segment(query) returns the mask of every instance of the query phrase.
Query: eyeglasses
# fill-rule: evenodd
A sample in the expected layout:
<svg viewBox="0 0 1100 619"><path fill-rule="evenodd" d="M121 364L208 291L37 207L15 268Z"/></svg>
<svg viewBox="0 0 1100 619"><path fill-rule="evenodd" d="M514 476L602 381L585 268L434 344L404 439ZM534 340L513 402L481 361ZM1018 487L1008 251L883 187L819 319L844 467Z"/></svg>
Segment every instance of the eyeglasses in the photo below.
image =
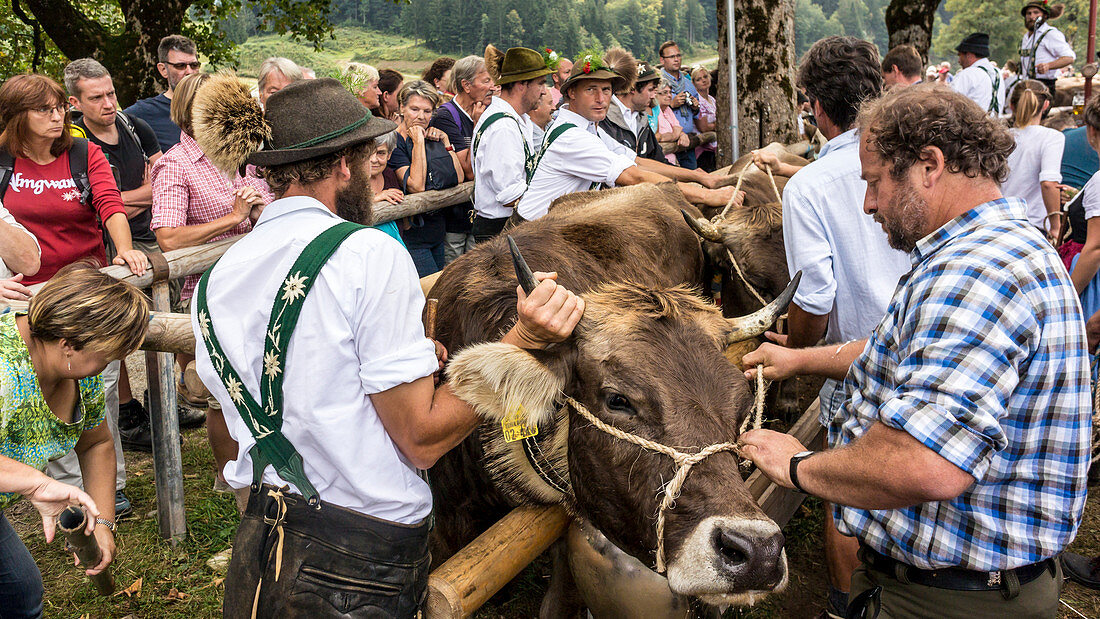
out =
<svg viewBox="0 0 1100 619"><path fill-rule="evenodd" d="M193 70L198 70L201 66L202 63L199 61L195 61L191 62L181 62L177 63L169 62L164 63L171 66L177 70L182 71L189 67Z"/></svg>
<svg viewBox="0 0 1100 619"><path fill-rule="evenodd" d="M674 55L670 55L662 56L662 58L669 59L682 58L682 54L676 54Z"/></svg>
<svg viewBox="0 0 1100 619"><path fill-rule="evenodd" d="M52 116L54 112L64 115L68 109L65 106L61 104L50 106L44 106L31 109L38 114L45 116Z"/></svg>

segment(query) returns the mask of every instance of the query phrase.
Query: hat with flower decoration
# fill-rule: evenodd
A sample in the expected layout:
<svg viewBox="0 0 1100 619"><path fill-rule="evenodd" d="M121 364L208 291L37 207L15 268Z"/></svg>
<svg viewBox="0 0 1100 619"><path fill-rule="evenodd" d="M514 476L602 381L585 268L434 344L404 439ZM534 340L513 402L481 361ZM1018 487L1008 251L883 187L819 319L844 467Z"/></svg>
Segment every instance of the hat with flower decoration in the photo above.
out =
<svg viewBox="0 0 1100 619"><path fill-rule="evenodd" d="M1045 19L1049 20L1056 19L1062 15L1065 5L1061 3L1051 5L1050 0L1031 0L1022 7L1020 12L1023 17L1029 8L1036 8L1043 12Z"/></svg>
<svg viewBox="0 0 1100 619"><path fill-rule="evenodd" d="M560 90L563 95L573 86L584 80L604 80L611 81L614 93L630 89L637 77L637 63L633 56L624 50L615 49L608 52L607 62L595 50L589 50L581 53L574 61L573 67L567 79L562 83Z"/></svg>

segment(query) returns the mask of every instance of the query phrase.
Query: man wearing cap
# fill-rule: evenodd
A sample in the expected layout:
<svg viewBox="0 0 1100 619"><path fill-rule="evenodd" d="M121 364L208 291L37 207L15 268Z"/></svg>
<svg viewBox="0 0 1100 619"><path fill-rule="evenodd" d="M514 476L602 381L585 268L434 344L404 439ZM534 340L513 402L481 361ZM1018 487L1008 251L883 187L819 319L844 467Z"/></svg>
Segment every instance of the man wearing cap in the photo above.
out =
<svg viewBox="0 0 1100 619"><path fill-rule="evenodd" d="M527 114L538 106L542 94L546 91L545 76L553 72L544 56L533 50L525 48L512 48L503 53L490 44L485 51L486 69L500 87L500 96L494 97L474 127L472 142L473 169L475 182L474 195L475 216L472 229L476 244L488 241L502 231L516 204L527 188L529 166L534 164L532 126Z"/></svg>
<svg viewBox="0 0 1100 619"><path fill-rule="evenodd" d="M616 152L605 143L597 124L605 118L614 89L622 90L633 84L637 72L635 60L629 54L620 56L614 66L608 67L597 53L584 53L575 61L571 73L561 87L563 105L556 118L547 128L542 149L536 157L529 187L517 206L514 221L538 219L546 214L552 201L565 194L596 189L602 185L613 186L631 185L647 182L669 182L669 177L642 168L635 157ZM723 207L734 195L732 188L710 189L689 183L677 183L689 202Z"/></svg>
<svg viewBox="0 0 1100 619"><path fill-rule="evenodd" d="M960 65L964 67L956 75L951 87L956 91L974 101L983 110L995 117L1000 114L1005 103L1005 88L1000 72L988 59L990 52L989 35L985 33L973 33L966 37L956 48Z"/></svg>
<svg viewBox="0 0 1100 619"><path fill-rule="evenodd" d="M1027 31L1023 36L1020 50L1021 68L1020 74L1025 79L1036 79L1045 84L1053 95L1056 89L1057 70L1072 64L1076 57L1075 53L1062 32L1052 26L1048 22L1061 16L1065 5L1057 4L1052 7L1047 0L1032 0L1024 5L1021 11Z"/></svg>
<svg viewBox="0 0 1100 619"><path fill-rule="evenodd" d="M473 430L479 418L444 385L436 389L432 379L446 353L425 336L420 317L424 302L411 258L396 240L377 230L352 223L370 218L369 158L376 137L394 130L394 122L374 117L337 80L325 78L294 83L269 97L264 118L241 120L271 130L263 150L244 154L247 161L260 167L278 199L267 206L250 234L241 238L201 279L192 309L192 326L202 341L195 347L199 374L223 406L229 431L239 444L238 458L224 469L227 482L248 498L227 577L223 611L226 617L275 616L347 617L369 611L381 616L414 617L424 602L430 560L427 543L433 496L420 473ZM532 349L567 337L583 312L583 301L555 284L550 274L529 296L518 295L519 323L501 339ZM565 326L550 330L551 319Z"/></svg>

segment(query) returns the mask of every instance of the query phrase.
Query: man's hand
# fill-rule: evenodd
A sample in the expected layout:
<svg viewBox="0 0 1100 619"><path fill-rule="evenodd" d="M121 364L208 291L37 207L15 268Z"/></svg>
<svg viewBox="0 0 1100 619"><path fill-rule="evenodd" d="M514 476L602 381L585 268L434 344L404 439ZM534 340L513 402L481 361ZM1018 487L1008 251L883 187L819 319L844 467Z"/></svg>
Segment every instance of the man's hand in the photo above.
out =
<svg viewBox="0 0 1100 619"><path fill-rule="evenodd" d="M798 374L801 367L799 350L786 348L787 336L770 331L765 333L765 337L775 343L764 343L755 350L743 356L742 364L746 368L745 375L750 382L756 380L757 366L762 364L764 378L771 381L786 379Z"/></svg>
<svg viewBox="0 0 1100 619"><path fill-rule="evenodd" d="M794 489L794 485L789 476L790 461L793 456L807 450L796 438L789 434L763 429L749 431L741 435L738 442L741 448L740 452L741 456L752 461L759 470L771 480L782 487Z"/></svg>
<svg viewBox="0 0 1100 619"><path fill-rule="evenodd" d="M116 547L113 533L105 526L96 526L94 532L95 537L101 551L101 559L98 564L87 568L85 573L89 576L93 576L98 574L108 567L113 560L115 555ZM79 566L80 562L79 559L74 552L74 565Z"/></svg>
<svg viewBox="0 0 1100 619"><path fill-rule="evenodd" d="M1063 206L1073 199L1079 191L1077 188L1064 184L1059 184L1058 188L1060 192L1059 196L1060 200L1060 205Z"/></svg>
<svg viewBox="0 0 1100 619"><path fill-rule="evenodd" d="M1035 66L1036 73L1044 73L1048 72L1049 68L1048 63L1037 63Z"/></svg>
<svg viewBox="0 0 1100 619"><path fill-rule="evenodd" d="M375 201L385 201L394 204L402 202L404 198L404 195L400 189L396 188L389 188L375 194Z"/></svg>
<svg viewBox="0 0 1100 619"><path fill-rule="evenodd" d="M688 148L691 143L690 137L686 133L681 133L677 140L677 144L684 148Z"/></svg>
<svg viewBox="0 0 1100 619"><path fill-rule="evenodd" d="M671 103L671 107L679 107L685 104L687 100L687 95L686 90L676 95L673 99Z"/></svg>
<svg viewBox="0 0 1100 619"><path fill-rule="evenodd" d="M1086 322L1086 331L1088 350L1094 353L1100 345L1100 310L1088 318Z"/></svg>
<svg viewBox="0 0 1100 619"><path fill-rule="evenodd" d="M563 341L570 336L583 315L585 306L584 300L570 291L556 283L557 273L534 272L535 278L541 282L529 296L524 293L521 287L517 287L517 307L518 321L512 331L519 340L521 347L528 348L542 348L549 344Z"/></svg>
<svg viewBox="0 0 1100 619"><path fill-rule="evenodd" d="M739 190L734 194L734 187L727 186L719 189L708 190L704 190L704 203L706 206L719 207L724 207L733 197L733 208L739 208L743 203L745 192Z"/></svg>
<svg viewBox="0 0 1100 619"><path fill-rule="evenodd" d="M43 475L43 480L30 491L24 495L39 512L42 518L43 529L47 543L52 542L56 529L57 516L69 506L76 505L83 507L88 516L85 534L92 534L96 526L96 518L100 517L100 512L91 497L79 488L55 480Z"/></svg>
<svg viewBox="0 0 1100 619"><path fill-rule="evenodd" d="M447 350L443 344L438 341L433 339L432 341L435 347L435 353L437 358L438 366L437 370L433 375L435 385L437 388L442 381L441 373L447 361L448 357Z"/></svg>
<svg viewBox="0 0 1100 619"><path fill-rule="evenodd" d="M483 101L475 101L473 104L470 116L474 123L476 124L479 119L484 112L487 106Z"/></svg>
<svg viewBox="0 0 1100 619"><path fill-rule="evenodd" d="M1049 230L1048 233L1048 238L1052 245L1056 248L1060 246L1062 239L1062 218L1057 216L1049 218L1048 223Z"/></svg>
<svg viewBox="0 0 1100 619"><path fill-rule="evenodd" d="M0 299L23 301L29 300L33 294L32 291L21 283L24 277L21 273L10 278L0 279Z"/></svg>
<svg viewBox="0 0 1100 619"><path fill-rule="evenodd" d="M113 260L112 263L116 265L125 265L136 275L140 276L144 274L150 264L145 254L139 250L133 249L120 251Z"/></svg>

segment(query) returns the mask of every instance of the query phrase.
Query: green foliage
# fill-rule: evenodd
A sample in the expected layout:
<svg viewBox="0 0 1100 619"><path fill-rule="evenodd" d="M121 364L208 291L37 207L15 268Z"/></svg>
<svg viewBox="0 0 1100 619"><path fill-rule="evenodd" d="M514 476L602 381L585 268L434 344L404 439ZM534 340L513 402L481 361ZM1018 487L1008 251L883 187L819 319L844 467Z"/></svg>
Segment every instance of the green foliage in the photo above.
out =
<svg viewBox="0 0 1100 619"><path fill-rule="evenodd" d="M32 28L19 20L14 14L9 0L0 0L0 82L11 76L33 71L32 63L34 56L34 42ZM37 71L58 79L67 61L47 35L43 34L39 37L43 46L43 51Z"/></svg>
<svg viewBox="0 0 1100 619"><path fill-rule="evenodd" d="M316 50L308 43L294 41L289 35L261 35L252 37L236 49L233 62L238 68L238 74L255 78L259 66L267 57L280 56L291 58L300 64L314 69L318 75L336 75L349 60L377 64L384 61L391 65L397 64L400 70L433 60L441 54L416 43L412 39L365 30L356 27L336 26L333 32L335 38L321 50Z"/></svg>
<svg viewBox="0 0 1100 619"><path fill-rule="evenodd" d="M954 48L964 37L973 32L985 32L990 34L991 59L1001 64L1008 60L1018 60L1020 42L1025 31L1023 19L1020 15L1021 2L1006 2L1002 0L946 0L944 9L951 14L950 21L944 24L938 20L932 50L937 59L956 60ZM1058 0L1065 3L1066 9L1062 16L1050 23L1064 33L1077 54L1074 66L1085 64L1088 20L1088 0Z"/></svg>
<svg viewBox="0 0 1100 619"><path fill-rule="evenodd" d="M801 57L814 42L829 36L836 36L845 34L844 26L840 22L836 15L826 16L822 7L813 0L796 0L795 15L795 35L796 57Z"/></svg>

